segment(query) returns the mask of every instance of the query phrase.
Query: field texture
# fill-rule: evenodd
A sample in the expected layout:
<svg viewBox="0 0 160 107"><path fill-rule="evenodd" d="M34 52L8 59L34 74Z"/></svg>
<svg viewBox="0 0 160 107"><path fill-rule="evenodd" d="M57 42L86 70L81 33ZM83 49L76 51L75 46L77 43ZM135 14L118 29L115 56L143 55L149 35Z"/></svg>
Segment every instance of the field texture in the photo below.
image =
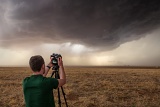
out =
<svg viewBox="0 0 160 107"><path fill-rule="evenodd" d="M95 67L64 67L67 75L67 85L63 86L66 96L69 107L160 107L160 69L156 69L124 68L115 68ZM7 68L1 67L0 70L0 107L25 107L22 88L22 80L27 76L33 75L29 68ZM56 105L58 107L57 94L57 90L54 90L54 93ZM64 99L61 93L62 107L65 107ZM50 76L52 71L50 70L48 76Z"/></svg>

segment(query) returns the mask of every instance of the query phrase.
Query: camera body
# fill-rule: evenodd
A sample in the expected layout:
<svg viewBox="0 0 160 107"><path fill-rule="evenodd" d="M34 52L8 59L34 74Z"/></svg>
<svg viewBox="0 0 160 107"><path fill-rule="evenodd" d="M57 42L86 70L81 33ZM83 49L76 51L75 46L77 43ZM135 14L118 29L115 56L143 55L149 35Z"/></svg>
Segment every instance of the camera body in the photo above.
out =
<svg viewBox="0 0 160 107"><path fill-rule="evenodd" d="M60 54L54 53L51 55L52 58L51 62L53 63L51 64L58 65L58 58L62 57Z"/></svg>

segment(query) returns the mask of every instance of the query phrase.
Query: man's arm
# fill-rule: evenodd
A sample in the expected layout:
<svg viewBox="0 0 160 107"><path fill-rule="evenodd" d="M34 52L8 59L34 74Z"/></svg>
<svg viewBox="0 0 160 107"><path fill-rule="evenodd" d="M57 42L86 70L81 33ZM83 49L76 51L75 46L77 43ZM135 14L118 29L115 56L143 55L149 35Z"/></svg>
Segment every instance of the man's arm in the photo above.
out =
<svg viewBox="0 0 160 107"><path fill-rule="evenodd" d="M51 61L50 62L45 68L45 74L44 72L43 76L46 77L51 67L53 67L53 65ZM48 67L47 68L47 66L48 66ZM50 68L49 69L49 67L50 67Z"/></svg>
<svg viewBox="0 0 160 107"><path fill-rule="evenodd" d="M59 73L60 79L58 79L59 84L58 87L59 87L63 86L66 82L66 75L64 70L62 58L60 57L58 60L59 69Z"/></svg>

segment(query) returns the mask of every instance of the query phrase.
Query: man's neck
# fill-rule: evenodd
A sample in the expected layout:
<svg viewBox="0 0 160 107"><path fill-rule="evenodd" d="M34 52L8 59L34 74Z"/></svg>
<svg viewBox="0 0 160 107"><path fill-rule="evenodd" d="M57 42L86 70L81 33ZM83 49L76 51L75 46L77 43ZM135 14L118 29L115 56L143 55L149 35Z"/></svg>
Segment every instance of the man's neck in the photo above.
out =
<svg viewBox="0 0 160 107"><path fill-rule="evenodd" d="M33 75L44 75L40 72L33 72Z"/></svg>

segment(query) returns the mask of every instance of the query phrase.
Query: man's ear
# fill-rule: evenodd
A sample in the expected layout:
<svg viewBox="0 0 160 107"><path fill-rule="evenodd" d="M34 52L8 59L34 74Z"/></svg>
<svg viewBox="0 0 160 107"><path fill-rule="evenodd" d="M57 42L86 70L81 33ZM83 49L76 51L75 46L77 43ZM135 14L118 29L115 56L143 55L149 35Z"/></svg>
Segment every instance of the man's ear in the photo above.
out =
<svg viewBox="0 0 160 107"><path fill-rule="evenodd" d="M41 68L41 69L45 69L45 64L43 64Z"/></svg>

